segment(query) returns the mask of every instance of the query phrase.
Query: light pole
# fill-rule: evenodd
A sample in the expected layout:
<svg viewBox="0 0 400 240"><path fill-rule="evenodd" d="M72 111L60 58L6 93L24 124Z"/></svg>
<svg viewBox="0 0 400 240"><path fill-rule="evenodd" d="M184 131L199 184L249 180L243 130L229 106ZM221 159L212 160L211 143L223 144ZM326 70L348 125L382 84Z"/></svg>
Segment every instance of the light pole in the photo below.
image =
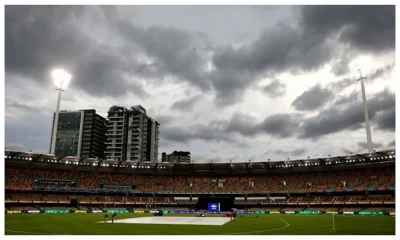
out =
<svg viewBox="0 0 400 240"><path fill-rule="evenodd" d="M373 151L372 141L370 125L366 98L364 82L364 79L367 79L367 77L363 76L360 69L358 69L359 76L360 77L356 80L361 82L362 95L363 101L363 105L365 118L365 122L367 138L368 149L369 153L372 153Z"/></svg>
<svg viewBox="0 0 400 240"><path fill-rule="evenodd" d="M58 124L59 112L60 107L61 93L66 90L67 87L71 79L71 75L63 70L59 69L55 69L57 70L53 70L52 75L56 89L58 92L58 96L56 109L54 121L53 125L53 129L51 147L50 154L54 155L55 153L56 140Z"/></svg>

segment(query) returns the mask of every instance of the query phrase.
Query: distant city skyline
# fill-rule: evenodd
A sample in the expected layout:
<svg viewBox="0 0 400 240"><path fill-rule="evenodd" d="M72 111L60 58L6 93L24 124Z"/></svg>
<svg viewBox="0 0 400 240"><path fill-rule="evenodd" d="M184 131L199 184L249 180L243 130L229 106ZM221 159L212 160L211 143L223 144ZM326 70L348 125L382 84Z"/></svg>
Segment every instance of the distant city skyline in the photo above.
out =
<svg viewBox="0 0 400 240"><path fill-rule="evenodd" d="M5 145L7 149L48 153L57 95L49 72L56 67L62 67L72 75L72 79L61 100L61 110L95 109L104 118L111 106L131 106L140 105L146 108L148 115L160 123L159 160L162 152L190 151L192 162L239 162L295 159L333 156L367 152L367 146L360 84L351 67L356 61L367 77L365 84L374 150L395 149L395 6L385 6L200 6L16 6L6 5L5 10Z"/></svg>

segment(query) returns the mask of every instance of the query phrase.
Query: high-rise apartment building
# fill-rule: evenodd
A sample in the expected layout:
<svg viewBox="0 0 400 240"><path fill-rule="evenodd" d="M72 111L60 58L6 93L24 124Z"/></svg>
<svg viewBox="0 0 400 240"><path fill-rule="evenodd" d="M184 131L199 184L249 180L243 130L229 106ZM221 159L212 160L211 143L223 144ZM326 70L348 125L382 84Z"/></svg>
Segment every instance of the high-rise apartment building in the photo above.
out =
<svg viewBox="0 0 400 240"><path fill-rule="evenodd" d="M95 109L88 109L90 110L68 111L60 111L58 121L56 142L55 151L55 155L62 156L75 156L79 158L104 158L104 148L106 125L106 119L96 113ZM53 116L53 127L54 125L54 115Z"/></svg>
<svg viewBox="0 0 400 240"><path fill-rule="evenodd" d="M108 120L106 136L106 147L105 154L107 160L132 161L144 162L145 161L156 162L158 157L159 123L147 116L146 111L142 106L134 106L129 109L118 106L112 106L108 112Z"/></svg>

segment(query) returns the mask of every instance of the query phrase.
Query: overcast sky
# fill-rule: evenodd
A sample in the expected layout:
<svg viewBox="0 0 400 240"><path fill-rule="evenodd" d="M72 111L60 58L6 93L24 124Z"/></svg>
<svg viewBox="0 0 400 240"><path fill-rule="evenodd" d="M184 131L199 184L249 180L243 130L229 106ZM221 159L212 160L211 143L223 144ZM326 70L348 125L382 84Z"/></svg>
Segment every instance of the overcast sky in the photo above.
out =
<svg viewBox="0 0 400 240"><path fill-rule="evenodd" d="M56 95L49 72L56 67L62 67L73 75L72 83L62 97L61 110L95 109L106 118L108 108L114 105L128 107L140 104L147 109L149 115L160 123L160 159L162 152L190 151L195 162L230 162L279 160L321 157L367 152L361 89L354 70L358 66L368 78L365 84L374 146L376 150L394 149L395 143L395 6L125 6L117 7L47 6L5 6L5 144L8 149L48 153L52 123L52 112L56 109Z"/></svg>

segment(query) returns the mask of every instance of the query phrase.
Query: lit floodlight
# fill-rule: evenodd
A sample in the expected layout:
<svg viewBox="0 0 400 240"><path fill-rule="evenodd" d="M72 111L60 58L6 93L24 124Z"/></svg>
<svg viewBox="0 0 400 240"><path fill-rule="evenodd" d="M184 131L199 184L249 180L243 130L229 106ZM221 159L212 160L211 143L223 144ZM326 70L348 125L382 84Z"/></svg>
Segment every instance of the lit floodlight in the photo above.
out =
<svg viewBox="0 0 400 240"><path fill-rule="evenodd" d="M72 77L70 74L63 70L60 69L56 69L52 71L52 76L54 81L55 87L56 85L56 90L60 90L65 91Z"/></svg>
<svg viewBox="0 0 400 240"><path fill-rule="evenodd" d="M67 87L72 77L70 74L65 71L61 69L56 69L51 72L56 89L58 92L57 104L54 121L53 124L53 128L51 140L51 145L50 154L55 155L55 148L56 144L57 132L59 113L61 97L61 93L66 90ZM78 150L78 155L79 157L80 153Z"/></svg>

